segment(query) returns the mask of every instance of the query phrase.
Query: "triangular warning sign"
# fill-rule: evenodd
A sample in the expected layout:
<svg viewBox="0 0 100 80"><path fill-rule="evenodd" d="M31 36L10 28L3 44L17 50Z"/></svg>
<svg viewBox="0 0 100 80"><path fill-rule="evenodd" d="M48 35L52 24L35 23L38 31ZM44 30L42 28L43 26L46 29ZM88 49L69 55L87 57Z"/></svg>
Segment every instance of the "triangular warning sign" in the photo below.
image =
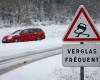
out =
<svg viewBox="0 0 100 80"><path fill-rule="evenodd" d="M87 11L83 5L81 5L77 11L71 25L68 31L65 35L63 40L66 41L95 41L100 40L99 35L94 26L94 22L93 24L92 20Z"/></svg>

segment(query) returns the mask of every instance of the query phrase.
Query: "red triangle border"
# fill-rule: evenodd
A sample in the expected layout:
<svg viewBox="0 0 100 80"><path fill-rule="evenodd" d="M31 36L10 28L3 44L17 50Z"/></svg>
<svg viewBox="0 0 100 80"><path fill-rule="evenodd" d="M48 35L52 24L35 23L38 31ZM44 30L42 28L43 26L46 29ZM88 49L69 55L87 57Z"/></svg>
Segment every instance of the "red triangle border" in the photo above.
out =
<svg viewBox="0 0 100 80"><path fill-rule="evenodd" d="M84 9L85 8L81 7L78 13L75 17L70 27L63 40L64 41L100 41L100 39L99 35L94 26L92 22L87 13ZM96 34L97 38L68 38L69 35L74 26L78 19L81 13L83 13L85 17L90 25L95 34Z"/></svg>

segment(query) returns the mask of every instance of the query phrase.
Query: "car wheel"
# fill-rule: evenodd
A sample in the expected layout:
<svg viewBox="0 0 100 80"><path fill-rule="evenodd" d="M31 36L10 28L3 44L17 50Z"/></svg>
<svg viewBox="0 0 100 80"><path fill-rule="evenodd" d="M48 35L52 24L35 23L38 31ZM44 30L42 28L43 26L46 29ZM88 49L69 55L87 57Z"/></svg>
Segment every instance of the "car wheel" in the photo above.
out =
<svg viewBox="0 0 100 80"><path fill-rule="evenodd" d="M42 40L42 38L41 37L37 37L36 40Z"/></svg>
<svg viewBox="0 0 100 80"><path fill-rule="evenodd" d="M17 39L15 39L14 42L19 42L19 40Z"/></svg>

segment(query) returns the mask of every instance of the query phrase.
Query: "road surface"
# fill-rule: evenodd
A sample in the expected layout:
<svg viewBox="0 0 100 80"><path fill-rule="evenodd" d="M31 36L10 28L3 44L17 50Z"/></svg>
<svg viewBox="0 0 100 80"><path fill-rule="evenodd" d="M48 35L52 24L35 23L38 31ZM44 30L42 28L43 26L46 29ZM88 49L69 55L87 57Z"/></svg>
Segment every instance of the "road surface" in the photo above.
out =
<svg viewBox="0 0 100 80"><path fill-rule="evenodd" d="M13 58L13 56L10 58L3 60L0 61L0 75L1 75L15 69L19 67L23 66L32 62L38 61L38 60L46 58L52 56L57 55L62 53L62 47L57 47L59 48L50 49L42 51L37 52L33 51L34 52L29 52L23 53L23 55L18 56L14 56Z"/></svg>

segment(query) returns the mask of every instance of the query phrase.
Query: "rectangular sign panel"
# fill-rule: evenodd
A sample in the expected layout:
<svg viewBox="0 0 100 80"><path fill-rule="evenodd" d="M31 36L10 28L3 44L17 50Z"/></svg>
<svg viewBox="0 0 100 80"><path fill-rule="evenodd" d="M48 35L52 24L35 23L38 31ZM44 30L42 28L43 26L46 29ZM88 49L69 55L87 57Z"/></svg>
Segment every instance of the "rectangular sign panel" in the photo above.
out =
<svg viewBox="0 0 100 80"><path fill-rule="evenodd" d="M64 66L67 67L82 67L80 66L87 67L100 67L100 44L67 44L63 46L63 53L62 57L63 55L62 60L64 61L62 61Z"/></svg>

